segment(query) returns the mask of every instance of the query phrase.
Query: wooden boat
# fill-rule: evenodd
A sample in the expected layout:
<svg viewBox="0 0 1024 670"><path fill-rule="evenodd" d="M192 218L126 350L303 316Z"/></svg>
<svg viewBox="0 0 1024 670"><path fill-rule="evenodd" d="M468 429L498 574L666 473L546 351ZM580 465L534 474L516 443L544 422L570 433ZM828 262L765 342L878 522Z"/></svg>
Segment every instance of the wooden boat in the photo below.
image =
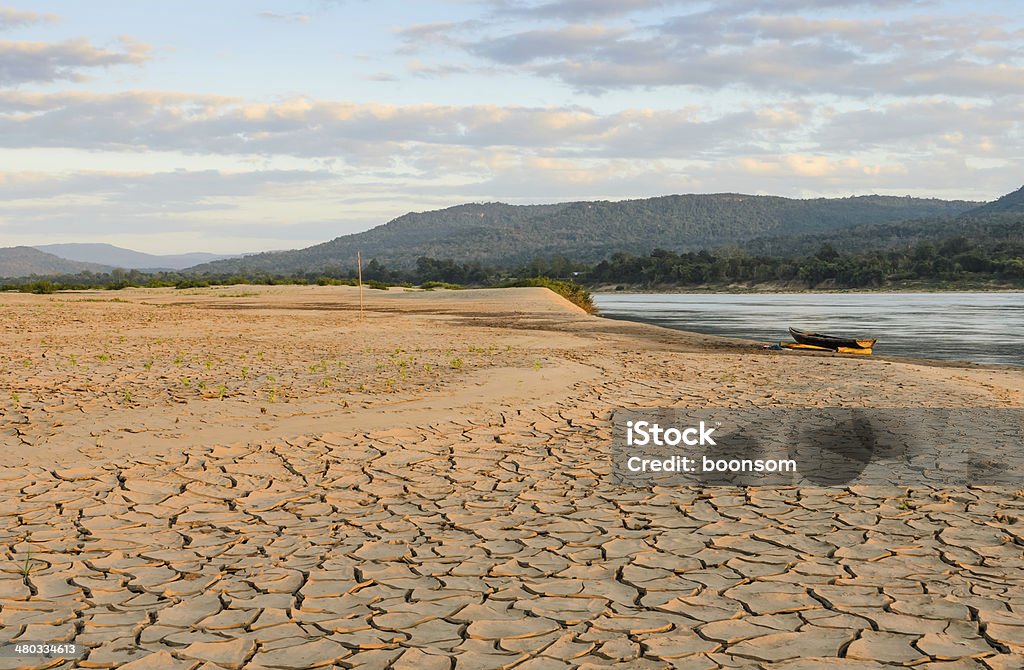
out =
<svg viewBox="0 0 1024 670"><path fill-rule="evenodd" d="M836 351L842 348L851 349L872 349L877 340L873 339L859 339L838 337L803 331L790 327L789 331L793 338L800 344L813 346Z"/></svg>
<svg viewBox="0 0 1024 670"><path fill-rule="evenodd" d="M789 342L780 342L779 345L781 348L793 350L805 350L820 351L835 352L847 354L853 354L868 355L872 354L872 349L859 347L855 348L847 347L840 347L836 349L804 344Z"/></svg>

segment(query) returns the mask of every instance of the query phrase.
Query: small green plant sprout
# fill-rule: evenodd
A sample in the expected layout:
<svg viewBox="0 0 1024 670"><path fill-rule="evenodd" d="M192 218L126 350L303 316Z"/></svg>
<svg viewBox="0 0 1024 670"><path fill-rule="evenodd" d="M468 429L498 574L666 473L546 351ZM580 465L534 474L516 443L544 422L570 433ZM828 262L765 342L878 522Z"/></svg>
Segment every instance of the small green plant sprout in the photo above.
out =
<svg viewBox="0 0 1024 670"><path fill-rule="evenodd" d="M98 354L96 357L99 361L103 362L107 362L109 359L109 355L105 353L101 353L103 354Z"/></svg>
<svg viewBox="0 0 1024 670"><path fill-rule="evenodd" d="M273 375L267 375L266 378L270 383L276 382L276 377Z"/></svg>
<svg viewBox="0 0 1024 670"><path fill-rule="evenodd" d="M187 377L182 377L181 380L182 385L186 387L190 387L192 382L191 382L190 378L186 376Z"/></svg>
<svg viewBox="0 0 1024 670"><path fill-rule="evenodd" d="M125 388L122 392L122 400L125 405L131 405L133 401L133 397L131 391Z"/></svg>
<svg viewBox="0 0 1024 670"><path fill-rule="evenodd" d="M538 359L533 361L532 365L534 369L541 369L543 366L543 361L542 361Z"/></svg>
<svg viewBox="0 0 1024 670"><path fill-rule="evenodd" d="M378 371L382 371L386 368L385 364L381 363L379 363L375 365L375 369Z"/></svg>
<svg viewBox="0 0 1024 670"><path fill-rule="evenodd" d="M453 358L450 362L450 367L453 369L458 370L463 367L463 358Z"/></svg>
<svg viewBox="0 0 1024 670"><path fill-rule="evenodd" d="M260 351L256 353L256 358L259 360L263 360L264 356L264 352Z"/></svg>
<svg viewBox="0 0 1024 670"><path fill-rule="evenodd" d="M242 380L247 380L249 375L250 369L247 367L242 367L241 370L241 376Z"/></svg>
<svg viewBox="0 0 1024 670"><path fill-rule="evenodd" d="M204 367L208 370L212 369L213 364L213 360L207 359L204 363Z"/></svg>
<svg viewBox="0 0 1024 670"><path fill-rule="evenodd" d="M20 406L21 401L20 396L17 392L11 392L10 397L12 403L16 406Z"/></svg>
<svg viewBox="0 0 1024 670"><path fill-rule="evenodd" d="M218 392L219 399L222 401L227 394L227 389L226 385L222 383L219 387Z"/></svg>
<svg viewBox="0 0 1024 670"><path fill-rule="evenodd" d="M23 577L26 578L28 577L31 571L33 561L31 548L28 548L26 556L20 570Z"/></svg>
<svg viewBox="0 0 1024 670"><path fill-rule="evenodd" d="M347 366L345 362L340 360L339 359L336 363L337 368L342 369L346 368Z"/></svg>
<svg viewBox="0 0 1024 670"><path fill-rule="evenodd" d="M69 363L72 367L76 367L78 364L77 358L74 354L70 354L68 359Z"/></svg>
<svg viewBox="0 0 1024 670"><path fill-rule="evenodd" d="M428 373L432 372L433 370L433 365L429 364L424 364L423 366L423 370Z"/></svg>
<svg viewBox="0 0 1024 670"><path fill-rule="evenodd" d="M197 387L197 388L201 390L206 388L206 382L202 380L198 380Z"/></svg>
<svg viewBox="0 0 1024 670"><path fill-rule="evenodd" d="M154 363L152 360L148 360L143 366L146 371L150 371L152 368Z"/></svg>
<svg viewBox="0 0 1024 670"><path fill-rule="evenodd" d="M357 390L361 392L365 392L367 390L365 384L360 384L357 388Z"/></svg>
<svg viewBox="0 0 1024 670"><path fill-rule="evenodd" d="M325 389L331 388L330 387L331 383L329 378L324 376L321 380L321 387Z"/></svg>
<svg viewBox="0 0 1024 670"><path fill-rule="evenodd" d="M31 359L27 358L23 360L23 367L28 368L32 367L32 363Z"/></svg>
<svg viewBox="0 0 1024 670"><path fill-rule="evenodd" d="M269 402L274 403L277 401L278 393L278 389L272 386L268 389L267 394Z"/></svg>
<svg viewBox="0 0 1024 670"><path fill-rule="evenodd" d="M179 368L181 367L184 361L183 355L179 353L175 356L175 357L173 361L174 365Z"/></svg>
<svg viewBox="0 0 1024 670"><path fill-rule="evenodd" d="M915 504L908 499L902 499L899 505L899 509L904 510L911 510L915 509Z"/></svg>

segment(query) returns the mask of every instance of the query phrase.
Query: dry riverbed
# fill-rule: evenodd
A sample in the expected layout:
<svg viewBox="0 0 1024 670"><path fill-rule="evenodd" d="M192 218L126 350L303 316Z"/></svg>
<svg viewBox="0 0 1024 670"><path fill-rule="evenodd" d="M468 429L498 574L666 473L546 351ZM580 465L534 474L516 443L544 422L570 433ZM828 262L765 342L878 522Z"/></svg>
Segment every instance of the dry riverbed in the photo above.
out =
<svg viewBox="0 0 1024 670"><path fill-rule="evenodd" d="M554 668L877 667L1016 668L1024 661L1024 491L994 487L947 489L819 488L623 488L608 480L611 409L695 404L719 407L831 406L1024 407L1024 372L827 356L800 356L587 315L545 289L462 291L366 291L363 315L357 290L347 287L234 287L0 296L0 640L72 641L89 648L83 659L63 661L0 657L0 667L253 668Z"/></svg>

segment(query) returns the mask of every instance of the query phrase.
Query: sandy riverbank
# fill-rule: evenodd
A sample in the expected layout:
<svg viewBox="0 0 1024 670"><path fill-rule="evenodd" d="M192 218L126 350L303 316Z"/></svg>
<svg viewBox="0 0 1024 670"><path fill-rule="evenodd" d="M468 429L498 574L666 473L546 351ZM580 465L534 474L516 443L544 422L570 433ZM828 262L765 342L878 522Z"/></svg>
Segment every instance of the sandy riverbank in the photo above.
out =
<svg viewBox="0 0 1024 670"><path fill-rule="evenodd" d="M236 287L68 293L45 296L1 294L0 415L0 628L4 637L73 638L91 647L92 668L139 659L140 667L302 667L340 662L371 667L486 667L555 667L623 663L622 667L715 667L822 657L903 662L983 657L990 667L1013 667L1009 651L1024 652L1023 498L1010 491L707 490L617 491L605 481L611 409L696 403L716 406L1024 407L1024 372L760 351L740 343L590 316L545 289L365 292L365 314L360 318L358 291L349 287Z"/></svg>

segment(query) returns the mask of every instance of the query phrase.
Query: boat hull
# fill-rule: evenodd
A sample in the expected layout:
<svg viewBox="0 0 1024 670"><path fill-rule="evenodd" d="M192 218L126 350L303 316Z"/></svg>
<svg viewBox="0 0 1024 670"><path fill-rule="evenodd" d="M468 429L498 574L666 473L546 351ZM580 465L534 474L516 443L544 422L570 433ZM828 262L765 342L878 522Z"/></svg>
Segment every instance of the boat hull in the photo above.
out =
<svg viewBox="0 0 1024 670"><path fill-rule="evenodd" d="M799 330L791 327L789 331L796 342L800 344L813 346L836 351L842 348L849 349L872 349L877 340L873 339L861 339L837 337Z"/></svg>

